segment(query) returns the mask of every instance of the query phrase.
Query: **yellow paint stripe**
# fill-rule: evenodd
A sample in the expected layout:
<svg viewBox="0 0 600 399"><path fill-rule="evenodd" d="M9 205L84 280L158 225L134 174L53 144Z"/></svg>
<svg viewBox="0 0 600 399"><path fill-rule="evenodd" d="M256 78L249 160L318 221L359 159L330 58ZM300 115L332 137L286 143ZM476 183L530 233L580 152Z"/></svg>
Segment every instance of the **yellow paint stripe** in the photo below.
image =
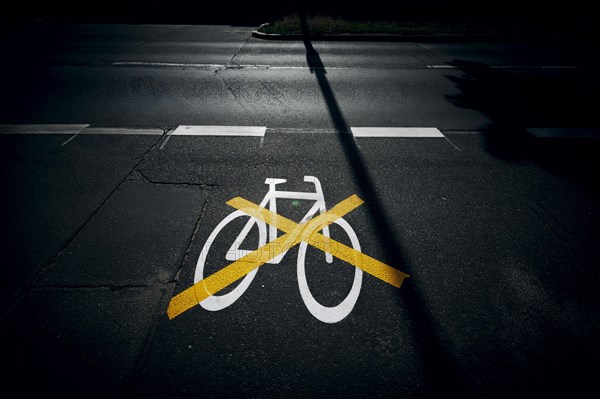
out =
<svg viewBox="0 0 600 399"><path fill-rule="evenodd" d="M353 248L325 236L317 232L319 230L314 230L311 235L302 239L318 249L328 252L340 259L353 265L395 287L399 288L405 278L409 277L409 275L361 252L357 251ZM270 211L240 197L237 197L227 202L227 204L269 224L275 225L279 229L286 233L296 228L297 224L291 220Z"/></svg>
<svg viewBox="0 0 600 399"><path fill-rule="evenodd" d="M202 301L243 277L256 268L261 266L265 263L292 247L293 240L290 240L294 233L290 232L239 259L231 264L206 278L198 282L191 287L183 291L171 299L167 312L169 320L188 310Z"/></svg>
<svg viewBox="0 0 600 399"><path fill-rule="evenodd" d="M358 196L354 195L344 200L328 211L303 224L295 224L294 228L277 239L250 253L217 272L193 285L172 298L167 309L167 314L170 320L188 310L202 301L233 283L258 267L288 250L302 241L308 239L314 232L322 229L362 204L363 202Z"/></svg>

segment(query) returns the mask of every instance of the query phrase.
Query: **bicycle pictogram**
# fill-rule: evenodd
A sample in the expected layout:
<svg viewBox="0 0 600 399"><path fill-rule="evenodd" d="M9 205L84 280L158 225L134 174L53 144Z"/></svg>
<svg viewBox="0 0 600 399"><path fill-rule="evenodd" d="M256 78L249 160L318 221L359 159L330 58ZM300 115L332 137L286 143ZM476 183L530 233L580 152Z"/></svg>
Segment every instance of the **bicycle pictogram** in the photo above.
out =
<svg viewBox="0 0 600 399"><path fill-rule="evenodd" d="M399 288L408 275L361 252L359 240L353 229L343 216L364 202L354 194L327 211L321 182L315 176L305 176L303 181L314 184L315 192L299 192L278 190L276 186L287 181L283 179L267 178L265 182L270 188L258 206L238 196L226 203L237 209L221 221L211 233L203 247L197 262L194 277L194 285L172 298L167 314L171 319L184 312L197 304L209 311L218 311L230 306L240 298L248 288L256 275L259 267L266 263L279 264L290 248L299 245L297 264L297 274L300 293L304 303L311 314L320 321L328 323L336 323L347 317L354 307L358 299L362 284L363 271ZM339 304L331 307L320 304L311 293L306 276L305 259L307 244L325 252L325 260L331 264L334 256L355 266L354 278L350 291ZM243 216L250 217L225 255L225 259L234 262L208 277L204 275L206 259L213 243L224 227L235 219ZM277 199L288 199L300 201L313 201L314 203L299 224L277 214ZM256 225L258 229L258 245L256 250L248 250L240 249L240 244L245 241L250 231ZM337 224L349 238L351 247L330 238L329 224ZM219 291L240 279L241 280L235 288L226 294L218 295ZM284 235L278 236L278 230L284 231Z"/></svg>

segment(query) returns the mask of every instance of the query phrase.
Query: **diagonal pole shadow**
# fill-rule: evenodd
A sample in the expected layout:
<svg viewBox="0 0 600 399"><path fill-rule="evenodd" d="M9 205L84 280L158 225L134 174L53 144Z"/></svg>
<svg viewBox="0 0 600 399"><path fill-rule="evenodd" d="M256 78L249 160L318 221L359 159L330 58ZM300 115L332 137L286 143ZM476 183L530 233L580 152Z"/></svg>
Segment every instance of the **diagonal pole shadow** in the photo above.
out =
<svg viewBox="0 0 600 399"><path fill-rule="evenodd" d="M408 262L404 259L397 233L391 224L385 207L380 198L350 127L346 121L327 77L327 72L319 54L312 45L306 12L299 12L304 45L306 49L306 58L311 72L315 75L348 163L351 168L360 197L365 200L365 205L370 221L380 243L382 243L386 258L393 262L394 266L412 276L401 288L401 294L404 298L407 312L416 333L415 340L419 352L426 389L435 397L467 397L468 393L458 372L457 364L443 344L435 329L435 324L418 284L418 273L410 270Z"/></svg>

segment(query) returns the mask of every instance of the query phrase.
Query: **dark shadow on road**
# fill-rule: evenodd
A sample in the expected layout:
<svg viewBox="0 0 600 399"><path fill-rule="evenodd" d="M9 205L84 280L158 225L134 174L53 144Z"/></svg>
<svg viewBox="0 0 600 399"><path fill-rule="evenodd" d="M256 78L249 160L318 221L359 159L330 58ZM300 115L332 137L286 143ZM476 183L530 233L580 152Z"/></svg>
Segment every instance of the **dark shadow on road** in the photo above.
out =
<svg viewBox="0 0 600 399"><path fill-rule="evenodd" d="M364 200L367 213L378 240L382 245L387 259L393 260L393 266L413 276L406 281L400 289L400 293L416 334L414 338L417 344L423 369L425 390L435 397L466 397L467 392L459 374L456 363L442 343L434 322L418 283L417 273L413 273L408 262L404 258L398 234L390 223L386 208L380 198L354 137L337 101L332 88L327 78L327 72L319 54L312 45L305 12L301 13L300 18L304 37L303 42L306 49L306 57L311 72L315 75L344 152L353 174L355 183L358 188L360 197Z"/></svg>
<svg viewBox="0 0 600 399"><path fill-rule="evenodd" d="M457 107L473 109L486 115L491 121L484 130L485 148L492 156L510 162L530 161L554 174L577 184L595 197L599 193L594 171L600 167L598 152L600 148L600 139L570 138L550 139L536 138L526 129L531 128L582 128L597 127L597 105L596 96L600 89L600 81L584 66L577 69L556 69L526 68L500 69L478 62L456 60L450 64L462 70L463 76L447 75L461 93L447 97Z"/></svg>
<svg viewBox="0 0 600 399"><path fill-rule="evenodd" d="M457 106L475 110L487 116L489 123L484 130L484 147L490 155L506 164L509 173L524 177L528 172L517 172L511 166L521 165L533 170L535 179L544 190L539 192L537 187L525 191L537 204L540 195L558 217L548 216L556 226L572 232L568 234L547 232L549 247L557 243L556 248L568 243L573 261L553 259L555 253L539 253L537 261L530 260L518 266L537 279L547 301L563 304L569 303L570 313L585 312L590 303L594 303L597 289L596 272L599 252L571 244L582 242L577 237L596 236L598 230L582 222L589 221L591 226L596 217L589 204L597 204L599 196L598 173L600 166L600 138L537 138L529 132L529 128L580 128L597 127L597 95L600 85L595 71L586 68L549 70L541 68L494 68L482 63L456 60L451 64L460 69L460 73L447 75L460 92L447 98ZM536 348L528 366L533 371L527 378L527 383L508 388L521 397L567 397L588 390L595 381L591 370L598 370L596 351L598 346L578 336L582 331L593 330L594 323L591 318L572 330L558 320L526 333L520 339L532 335ZM502 373L501 361L489 360L488 372ZM532 307L530 311L534 320L541 312ZM527 185L534 181L526 179L514 183L518 185ZM520 365L516 363L512 374L517 378ZM571 184L557 184L558 179ZM587 201L586 195L596 201ZM505 187L510 192L514 187ZM498 307L501 316L504 311ZM568 198L567 204L562 198Z"/></svg>

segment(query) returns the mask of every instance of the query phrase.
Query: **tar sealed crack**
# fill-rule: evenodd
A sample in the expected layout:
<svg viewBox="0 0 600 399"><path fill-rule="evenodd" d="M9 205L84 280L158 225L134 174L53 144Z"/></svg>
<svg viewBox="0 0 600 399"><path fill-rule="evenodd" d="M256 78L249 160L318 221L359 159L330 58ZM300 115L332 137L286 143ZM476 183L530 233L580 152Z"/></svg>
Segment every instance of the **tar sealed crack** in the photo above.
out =
<svg viewBox="0 0 600 399"><path fill-rule="evenodd" d="M188 245L184 253L184 256L179 268L175 274L173 282L177 282L179 280L181 272L188 260L190 255L192 245L195 241L197 235L201 224L204 218L209 200L208 197L205 201L199 216L192 234L188 242Z"/></svg>
<svg viewBox="0 0 600 399"><path fill-rule="evenodd" d="M199 183L183 181L171 181L171 182L152 179L145 175L140 169L136 170L136 174L140 176L144 181L151 184L160 185L164 185L187 186L193 186L205 188L210 187L216 187L219 185L215 183Z"/></svg>

